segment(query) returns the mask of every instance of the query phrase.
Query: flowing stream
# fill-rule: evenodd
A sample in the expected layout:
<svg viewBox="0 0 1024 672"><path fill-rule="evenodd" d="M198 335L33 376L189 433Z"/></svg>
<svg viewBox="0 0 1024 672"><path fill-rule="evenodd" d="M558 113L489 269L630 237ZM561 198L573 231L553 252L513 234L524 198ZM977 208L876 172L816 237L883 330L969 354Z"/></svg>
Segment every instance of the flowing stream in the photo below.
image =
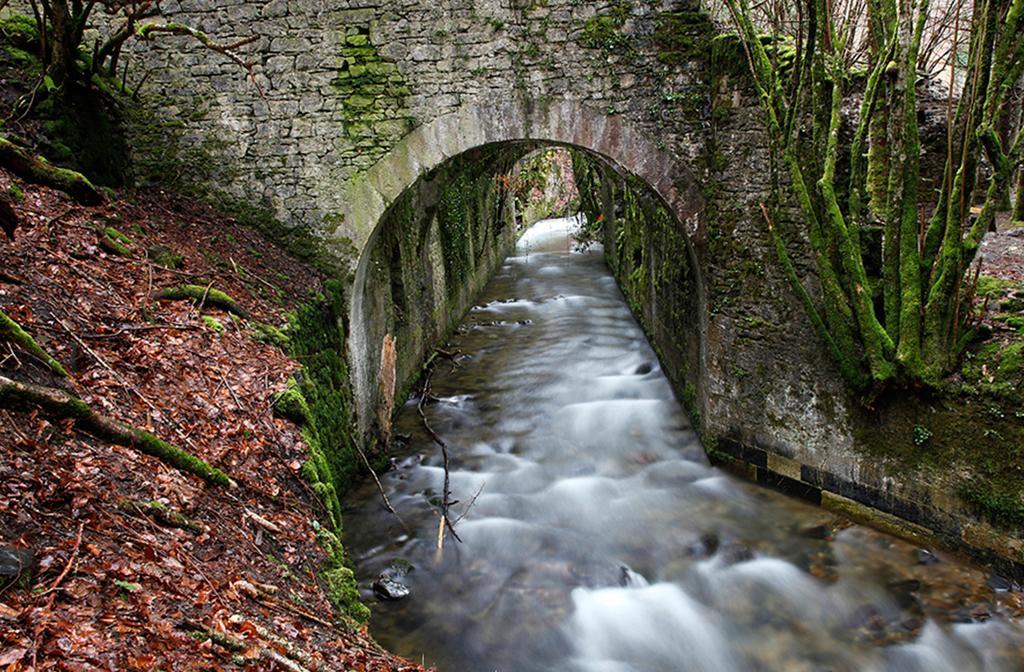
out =
<svg viewBox="0 0 1024 672"><path fill-rule="evenodd" d="M1010 615L1019 612L1022 597L999 579L958 558L928 551L768 490L740 481L709 465L693 430L597 249L574 253L569 242L574 220L551 220L534 225L498 272L447 347L458 364L441 359L432 378L432 399L423 407L428 423L450 447L453 514L462 544L448 535L441 555L436 548L443 473L440 448L432 442L413 400L402 409L395 428L410 440L381 481L409 531L386 511L372 482L351 495L345 520L347 545L355 559L377 639L396 652L448 672L595 670L601 672L708 671L957 671L1024 669L1024 630ZM376 598L372 586L381 575L411 593L401 601Z"/></svg>

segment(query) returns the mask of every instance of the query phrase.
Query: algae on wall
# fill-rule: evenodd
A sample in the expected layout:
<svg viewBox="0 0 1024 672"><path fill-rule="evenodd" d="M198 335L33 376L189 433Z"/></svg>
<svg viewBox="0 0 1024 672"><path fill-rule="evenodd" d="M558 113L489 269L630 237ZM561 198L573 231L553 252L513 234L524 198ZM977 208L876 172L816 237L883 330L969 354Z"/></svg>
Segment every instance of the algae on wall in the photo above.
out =
<svg viewBox="0 0 1024 672"><path fill-rule="evenodd" d="M417 181L402 194L385 215L364 251L368 264L364 283L352 291L361 292L366 323L352 325L365 352L352 353L365 364L361 389L375 391L380 361L380 345L386 334L397 338L396 374L398 402L406 397L431 351L442 343L501 261L512 250L516 235L514 208L506 179L519 159L534 148L527 145L511 144L479 148L451 160ZM368 423L375 415L373 408L360 407L359 414ZM360 403L377 403L371 399Z"/></svg>
<svg viewBox="0 0 1024 672"><path fill-rule="evenodd" d="M656 351L677 395L686 407L695 426L700 428L700 415L696 397L699 374L700 324L697 280L689 243L684 229L650 187L633 175L621 176L600 160L581 152L574 152L573 166L581 199L581 209L586 217L582 239L602 241L607 262L631 309Z"/></svg>

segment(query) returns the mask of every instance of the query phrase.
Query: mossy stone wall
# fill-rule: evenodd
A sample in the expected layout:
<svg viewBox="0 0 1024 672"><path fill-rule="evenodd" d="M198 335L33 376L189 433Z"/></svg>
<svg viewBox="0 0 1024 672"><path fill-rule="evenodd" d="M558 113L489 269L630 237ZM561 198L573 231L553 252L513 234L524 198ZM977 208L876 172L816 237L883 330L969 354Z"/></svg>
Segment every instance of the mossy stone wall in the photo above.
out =
<svg viewBox="0 0 1024 672"><path fill-rule="evenodd" d="M368 320L355 326L367 348L359 359L365 387L376 393L382 343L386 334L396 338L398 400L402 400L421 373L423 363L453 329L501 261L513 250L517 232L514 199L499 176L509 176L517 160L531 149L526 145L489 146L449 161L416 182L389 210L368 247L369 266L365 281L354 290L361 292Z"/></svg>
<svg viewBox="0 0 1024 672"><path fill-rule="evenodd" d="M764 483L833 493L928 524L922 511L943 509L967 530L971 510L963 498L924 500L922 473L885 463L873 455L866 424L878 420L850 398L775 261L759 208L769 193L769 159L758 101L745 79L742 55L689 0L627 0L512 2L461 0L367 5L357 1L275 0L266 3L197 1L173 5L173 17L227 38L257 33L262 38L254 48L264 99L236 66L174 37L138 47L130 80L152 70L142 96L188 124L165 133L166 145L185 149L175 154L154 143L145 151L187 159L192 148L208 149L206 163L217 170L196 177L212 191L271 212L267 227L331 257L350 301L364 302L350 333L352 377L363 391L374 391L381 340L386 332L398 335L400 380L407 386L425 355L484 280L502 245L484 229L453 226L460 214L485 212L494 202L478 178L491 172L486 156L471 154L490 143L532 139L575 145L602 155L625 170L604 182L617 223L610 246L618 277L702 431L709 453L746 464ZM777 223L801 276L814 276L799 218L790 212ZM673 213L672 222L662 221L638 189L621 180L624 171L641 176ZM662 249L678 250L681 235L689 241L688 255L671 258ZM365 422L372 400L357 397L358 414ZM453 172L447 160L462 155L469 167ZM902 438L907 420L884 420ZM912 402L916 413L927 414L927 402ZM986 497L995 509L1007 508L998 497ZM390 217L414 223L393 228ZM458 193L443 194L446 185L460 185Z"/></svg>

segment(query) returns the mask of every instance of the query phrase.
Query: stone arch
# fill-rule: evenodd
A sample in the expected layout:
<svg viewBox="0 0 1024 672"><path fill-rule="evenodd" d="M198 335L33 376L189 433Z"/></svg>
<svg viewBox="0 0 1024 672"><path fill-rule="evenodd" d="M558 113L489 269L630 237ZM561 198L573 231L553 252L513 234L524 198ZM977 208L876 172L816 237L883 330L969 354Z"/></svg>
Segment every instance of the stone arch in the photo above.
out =
<svg viewBox="0 0 1024 672"><path fill-rule="evenodd" d="M351 293L349 353L360 431L368 431L372 417L375 393L371 363L376 360L373 351L379 344L367 342L362 329L368 317L363 299L371 249L391 206L415 183L448 161L484 146L528 142L538 146L559 145L582 150L622 173L631 174L643 181L666 206L686 232L692 264L697 273L698 306L705 305L697 250L703 238L703 198L699 183L683 159L669 156L659 143L618 115L609 115L581 100L562 100L506 101L470 104L416 128L393 147L386 156L344 186L341 227L360 253ZM706 310L697 316L699 333L705 333ZM704 347L701 337L701 362Z"/></svg>

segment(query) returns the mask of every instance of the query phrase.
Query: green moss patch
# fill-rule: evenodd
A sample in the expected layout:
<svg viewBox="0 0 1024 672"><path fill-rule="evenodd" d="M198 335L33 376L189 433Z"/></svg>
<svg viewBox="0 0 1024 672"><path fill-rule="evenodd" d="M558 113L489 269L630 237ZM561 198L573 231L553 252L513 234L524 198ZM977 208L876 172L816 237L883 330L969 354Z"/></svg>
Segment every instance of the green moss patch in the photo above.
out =
<svg viewBox="0 0 1024 672"><path fill-rule="evenodd" d="M154 245L147 250L147 257L155 264L171 269L180 269L184 263L184 257L170 248L162 245Z"/></svg>
<svg viewBox="0 0 1024 672"><path fill-rule="evenodd" d="M202 315L201 319L207 328L214 332L219 336L223 335L225 332L225 327L221 322L214 317L207 315Z"/></svg>
<svg viewBox="0 0 1024 672"><path fill-rule="evenodd" d="M583 23L582 32L578 43L587 48L602 50L607 53L629 53L633 51L630 37L623 32L623 28L629 16L630 3L619 0L611 5L607 12L589 18Z"/></svg>
<svg viewBox="0 0 1024 672"><path fill-rule="evenodd" d="M365 621L370 613L359 601L355 581L339 539L342 529L340 495L352 485L362 468L354 438L353 403L346 360L345 299L340 283L328 280L323 294L299 305L291 319L289 327L290 354L302 364L302 370L274 400L274 411L298 423L309 449L309 457L301 472L324 503L330 515L333 533L318 527L318 536L330 559L320 572L328 586L328 594L339 609L358 621Z"/></svg>
<svg viewBox="0 0 1024 672"><path fill-rule="evenodd" d="M214 307L238 316L244 319L249 317L249 313L238 304L233 298L222 291L213 288L196 285L184 285L182 286L166 288L157 292L155 297L159 300L190 300L199 305Z"/></svg>
<svg viewBox="0 0 1024 672"><path fill-rule="evenodd" d="M658 15L654 35L654 41L658 51L658 60L668 65L678 65L699 57L707 56L710 50L711 40L715 33L715 28L708 15L701 10L691 12L669 12Z"/></svg>

